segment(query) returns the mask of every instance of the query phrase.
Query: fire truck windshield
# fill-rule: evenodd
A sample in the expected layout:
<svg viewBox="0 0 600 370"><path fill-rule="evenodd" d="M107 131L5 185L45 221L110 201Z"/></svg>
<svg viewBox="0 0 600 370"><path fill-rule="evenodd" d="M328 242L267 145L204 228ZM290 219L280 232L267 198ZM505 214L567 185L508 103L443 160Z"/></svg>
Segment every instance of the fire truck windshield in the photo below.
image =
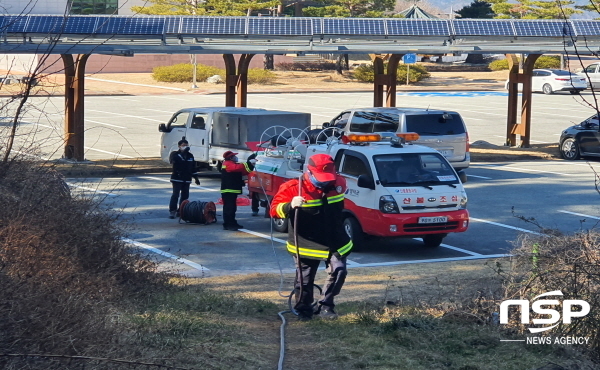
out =
<svg viewBox="0 0 600 370"><path fill-rule="evenodd" d="M410 186L414 185L423 186L458 184L459 181L453 169L440 154L432 153L409 153L405 154L390 154L378 155L373 157L379 180L383 186L393 187L396 186Z"/></svg>

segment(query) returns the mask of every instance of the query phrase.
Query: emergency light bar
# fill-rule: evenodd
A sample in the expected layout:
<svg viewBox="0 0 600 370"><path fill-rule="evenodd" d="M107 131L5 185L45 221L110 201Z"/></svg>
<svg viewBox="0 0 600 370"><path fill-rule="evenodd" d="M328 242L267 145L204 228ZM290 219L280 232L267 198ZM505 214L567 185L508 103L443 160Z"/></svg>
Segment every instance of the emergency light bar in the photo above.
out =
<svg viewBox="0 0 600 370"><path fill-rule="evenodd" d="M382 140L381 135L377 134L350 134L346 136L349 142L361 143L370 142L378 142Z"/></svg>
<svg viewBox="0 0 600 370"><path fill-rule="evenodd" d="M419 135L418 133L410 132L408 133L398 133L395 135L403 139L404 139L405 142L414 141L418 140L420 136Z"/></svg>

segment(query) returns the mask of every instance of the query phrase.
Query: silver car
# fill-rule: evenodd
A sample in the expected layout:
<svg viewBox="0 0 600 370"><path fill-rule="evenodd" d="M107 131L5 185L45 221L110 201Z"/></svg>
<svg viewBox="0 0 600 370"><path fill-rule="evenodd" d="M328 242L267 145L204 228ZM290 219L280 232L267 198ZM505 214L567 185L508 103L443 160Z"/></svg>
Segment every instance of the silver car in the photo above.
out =
<svg viewBox="0 0 600 370"><path fill-rule="evenodd" d="M532 92L542 92L545 94L552 94L557 91L568 91L572 94L577 94L586 89L588 86L586 79L578 74L564 70L554 69L534 69L532 75ZM508 90L508 79L505 84L505 86ZM520 91L523 85L519 84L519 89Z"/></svg>
<svg viewBox="0 0 600 370"><path fill-rule="evenodd" d="M440 152L452 165L458 171L468 168L470 164L469 139L466 126L459 113L452 111L445 111L433 109L413 108L397 108L374 107L370 108L357 108L344 111L329 122L324 123L323 128L336 127L350 133L394 132L399 133L414 132L419 134L420 138L413 143L430 147Z"/></svg>

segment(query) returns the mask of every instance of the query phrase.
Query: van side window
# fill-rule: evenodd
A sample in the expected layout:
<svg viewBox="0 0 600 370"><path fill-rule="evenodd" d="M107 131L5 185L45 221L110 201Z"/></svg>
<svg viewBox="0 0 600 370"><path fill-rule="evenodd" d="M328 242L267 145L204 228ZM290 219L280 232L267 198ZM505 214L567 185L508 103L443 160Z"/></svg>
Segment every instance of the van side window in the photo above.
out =
<svg viewBox="0 0 600 370"><path fill-rule="evenodd" d="M360 175L369 175L369 171L366 164L360 158L350 155L345 155L341 171L341 173L350 176L357 177Z"/></svg>
<svg viewBox="0 0 600 370"><path fill-rule="evenodd" d="M190 112L181 112L172 117L172 118L168 124L167 128L185 128L188 119L190 114Z"/></svg>
<svg viewBox="0 0 600 370"><path fill-rule="evenodd" d="M585 72L590 73L595 73L596 71L597 65L593 64L585 68Z"/></svg>
<svg viewBox="0 0 600 370"><path fill-rule="evenodd" d="M196 113L193 118L191 123L190 128L195 129L200 129L205 130L206 128L206 124L207 116L206 114L202 114Z"/></svg>
<svg viewBox="0 0 600 370"><path fill-rule="evenodd" d="M465 126L459 114L421 114L415 115L407 114L406 119L406 132L415 132L422 136L451 135L465 134Z"/></svg>
<svg viewBox="0 0 600 370"><path fill-rule="evenodd" d="M381 132L395 132L398 130L399 122L399 114L390 113L366 112L356 111L351 119L349 132L362 132L366 133Z"/></svg>

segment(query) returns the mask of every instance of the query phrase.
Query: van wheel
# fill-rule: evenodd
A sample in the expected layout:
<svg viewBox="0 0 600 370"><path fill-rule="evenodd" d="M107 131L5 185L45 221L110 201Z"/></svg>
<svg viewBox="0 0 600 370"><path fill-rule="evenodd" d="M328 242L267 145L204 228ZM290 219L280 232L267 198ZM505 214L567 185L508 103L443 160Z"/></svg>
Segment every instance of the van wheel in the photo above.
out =
<svg viewBox="0 0 600 370"><path fill-rule="evenodd" d="M548 95L553 94L553 91L551 85L547 84L544 84L542 88L544 94Z"/></svg>
<svg viewBox="0 0 600 370"><path fill-rule="evenodd" d="M425 247L430 248L435 248L440 246L443 240L446 236L448 234L432 234L428 235L424 235L423 240Z"/></svg>
<svg viewBox="0 0 600 370"><path fill-rule="evenodd" d="M361 250L364 244L364 234L360 225L354 217L350 216L344 219L343 223L346 234L352 239L353 243L353 251L357 252Z"/></svg>
<svg viewBox="0 0 600 370"><path fill-rule="evenodd" d="M287 233L288 231L288 220L287 218L283 219L279 218L273 218L271 219L272 225L274 230L281 233Z"/></svg>
<svg viewBox="0 0 600 370"><path fill-rule="evenodd" d="M459 171L458 172L459 178L462 184L467 183L467 177L466 173L462 170L461 170Z"/></svg>

